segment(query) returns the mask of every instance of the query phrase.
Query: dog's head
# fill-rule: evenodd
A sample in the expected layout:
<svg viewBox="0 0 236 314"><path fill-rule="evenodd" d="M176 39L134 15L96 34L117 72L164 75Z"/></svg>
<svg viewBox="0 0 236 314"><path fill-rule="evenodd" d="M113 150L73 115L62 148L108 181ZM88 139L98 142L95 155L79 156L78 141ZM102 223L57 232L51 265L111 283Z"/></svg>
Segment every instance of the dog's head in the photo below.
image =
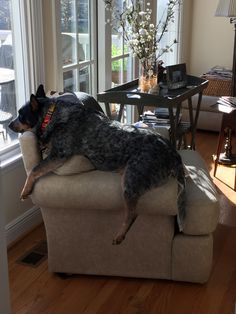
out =
<svg viewBox="0 0 236 314"><path fill-rule="evenodd" d="M29 130L32 130L37 123L39 118L40 109L40 105L38 99L39 98L46 98L46 97L43 85L40 85L37 90L36 95L32 94L29 101L19 109L18 114L18 116L9 124L9 128L15 132L20 133L22 133Z"/></svg>

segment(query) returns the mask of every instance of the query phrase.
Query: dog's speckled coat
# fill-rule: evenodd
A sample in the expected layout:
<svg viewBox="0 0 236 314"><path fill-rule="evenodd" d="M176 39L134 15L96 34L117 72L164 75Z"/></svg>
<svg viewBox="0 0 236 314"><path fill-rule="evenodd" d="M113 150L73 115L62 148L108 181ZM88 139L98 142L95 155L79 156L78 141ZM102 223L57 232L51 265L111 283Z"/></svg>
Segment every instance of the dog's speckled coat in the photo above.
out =
<svg viewBox="0 0 236 314"><path fill-rule="evenodd" d="M22 192L23 199L31 193L35 180L41 176L59 166L72 155L81 154L87 157L97 170L112 171L118 170L122 171L122 186L126 211L124 222L113 243L117 244L121 243L136 217L135 209L139 197L151 188L157 187L166 182L171 176L177 179L180 188L178 200L180 219L180 223L184 215L184 189L185 183L183 166L180 155L172 146L169 141L147 129L138 129L132 126L123 125L116 121L112 121L104 115L95 99L87 94L81 93L78 98L74 95L63 95L54 99L47 98L41 85L35 96L31 95L31 100L19 110L19 117L10 124L10 128L17 132L22 132L29 128L34 129L40 141L43 146L50 146L50 152L46 159L33 169ZM52 102L56 104L51 120L42 134L41 127L44 118Z"/></svg>

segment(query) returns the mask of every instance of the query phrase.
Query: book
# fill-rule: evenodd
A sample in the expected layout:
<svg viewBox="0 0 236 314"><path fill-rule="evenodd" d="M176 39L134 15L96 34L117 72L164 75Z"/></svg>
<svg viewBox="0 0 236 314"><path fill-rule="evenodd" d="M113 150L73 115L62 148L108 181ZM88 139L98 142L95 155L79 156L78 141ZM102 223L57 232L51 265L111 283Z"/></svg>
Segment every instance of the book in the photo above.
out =
<svg viewBox="0 0 236 314"><path fill-rule="evenodd" d="M141 117L143 122L147 124L154 124L160 126L169 126L170 124L169 112L168 108L156 108L154 112L154 113L150 111L144 112L144 113ZM173 108L174 118L175 120L176 116L176 108ZM179 114L178 123L181 121L181 114Z"/></svg>
<svg viewBox="0 0 236 314"><path fill-rule="evenodd" d="M230 105L236 107L236 97L228 96L222 96L218 101L221 103L225 103L226 105Z"/></svg>

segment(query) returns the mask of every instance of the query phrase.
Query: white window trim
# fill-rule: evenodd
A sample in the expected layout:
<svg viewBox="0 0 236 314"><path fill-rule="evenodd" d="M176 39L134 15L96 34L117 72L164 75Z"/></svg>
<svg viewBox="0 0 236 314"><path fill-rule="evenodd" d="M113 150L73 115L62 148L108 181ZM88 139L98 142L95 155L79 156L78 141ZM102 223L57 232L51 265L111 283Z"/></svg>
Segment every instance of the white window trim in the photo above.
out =
<svg viewBox="0 0 236 314"><path fill-rule="evenodd" d="M111 61L110 63L111 57L111 29L109 25L104 23L109 17L109 12L105 9L105 5L103 0L98 0L98 17L99 15L98 24L98 29L97 31L99 35L98 48L98 65L100 70L98 72L98 91L99 93L105 91L105 90L110 88L111 84ZM101 69L105 69L102 72Z"/></svg>
<svg viewBox="0 0 236 314"><path fill-rule="evenodd" d="M91 10L92 14L91 18L93 22L91 26L91 42L93 43L97 43L98 41L98 34L97 27L99 19L98 18L98 5L97 0L93 0L92 2L91 0ZM98 90L98 55L97 44L93 44L91 48L91 59L93 60L94 66L94 73L93 73L95 78L92 83L92 94L96 97ZM90 80L92 75L91 73Z"/></svg>
<svg viewBox="0 0 236 314"><path fill-rule="evenodd" d="M178 36L177 41L178 41L177 45L178 45L177 51L177 55L176 59L177 63L180 63L185 61L184 58L184 53L183 49L184 45L184 38L183 34L184 26L184 7L186 6L185 1L186 3L186 0L182 0L178 14L178 21L177 19L178 25Z"/></svg>

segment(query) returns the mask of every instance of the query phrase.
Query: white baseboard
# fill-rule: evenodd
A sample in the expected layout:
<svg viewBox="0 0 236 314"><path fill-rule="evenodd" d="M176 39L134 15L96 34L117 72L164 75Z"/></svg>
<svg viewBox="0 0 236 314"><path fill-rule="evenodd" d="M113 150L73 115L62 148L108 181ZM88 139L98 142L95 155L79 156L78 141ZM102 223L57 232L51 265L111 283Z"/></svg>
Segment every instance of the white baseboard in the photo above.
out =
<svg viewBox="0 0 236 314"><path fill-rule="evenodd" d="M5 226L7 246L12 245L11 244L38 225L42 222L42 217L40 209L36 206L34 206L34 207L30 209L22 215L18 217L11 222Z"/></svg>

